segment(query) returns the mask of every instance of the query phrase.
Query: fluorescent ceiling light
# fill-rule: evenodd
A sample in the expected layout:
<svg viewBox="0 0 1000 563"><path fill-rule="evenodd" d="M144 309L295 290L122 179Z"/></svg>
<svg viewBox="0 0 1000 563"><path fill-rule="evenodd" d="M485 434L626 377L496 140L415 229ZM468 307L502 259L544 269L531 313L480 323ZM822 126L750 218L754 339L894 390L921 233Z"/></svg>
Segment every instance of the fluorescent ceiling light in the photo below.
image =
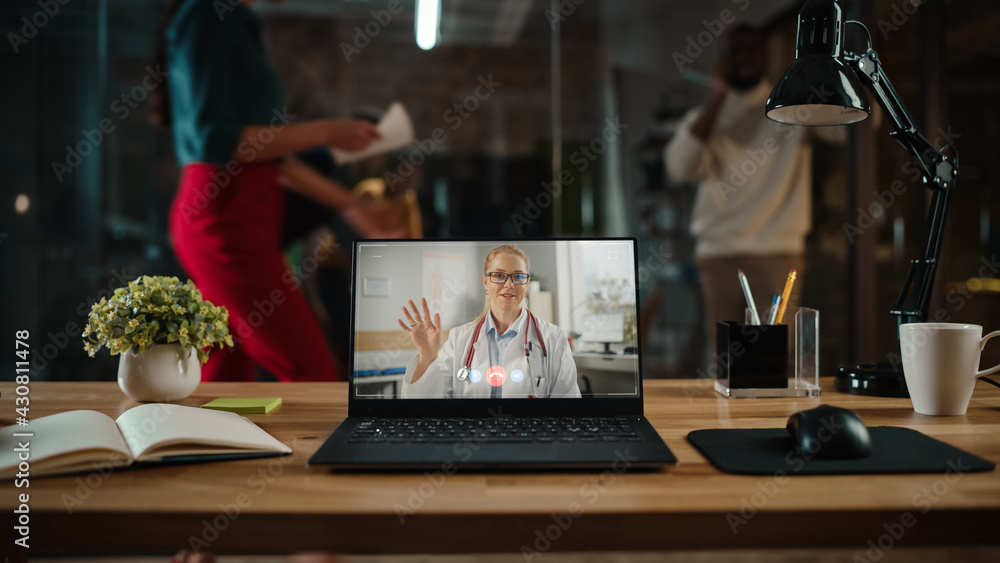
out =
<svg viewBox="0 0 1000 563"><path fill-rule="evenodd" d="M437 44L439 31L441 4L441 0L416 0L416 42L419 47L424 50L429 50Z"/></svg>

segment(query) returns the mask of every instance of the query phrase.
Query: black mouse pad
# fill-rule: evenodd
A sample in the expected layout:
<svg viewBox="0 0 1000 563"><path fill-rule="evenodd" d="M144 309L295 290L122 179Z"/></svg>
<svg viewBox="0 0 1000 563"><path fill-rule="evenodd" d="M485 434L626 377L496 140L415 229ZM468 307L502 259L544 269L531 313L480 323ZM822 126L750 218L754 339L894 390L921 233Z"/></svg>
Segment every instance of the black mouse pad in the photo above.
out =
<svg viewBox="0 0 1000 563"><path fill-rule="evenodd" d="M883 426L869 428L873 451L869 457L857 459L821 459L793 449L791 437L786 429L708 429L689 432L688 438L709 460L718 469L728 473L754 475L772 475L780 471L792 475L906 473L956 473L988 471L995 467L994 463L908 428Z"/></svg>

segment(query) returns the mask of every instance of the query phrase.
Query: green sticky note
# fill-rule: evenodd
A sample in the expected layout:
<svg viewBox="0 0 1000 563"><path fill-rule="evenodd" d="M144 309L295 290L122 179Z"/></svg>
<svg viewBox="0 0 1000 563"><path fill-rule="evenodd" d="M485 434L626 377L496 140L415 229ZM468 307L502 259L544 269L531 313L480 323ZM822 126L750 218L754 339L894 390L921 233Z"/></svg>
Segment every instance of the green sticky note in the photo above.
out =
<svg viewBox="0 0 1000 563"><path fill-rule="evenodd" d="M202 408L227 411L242 414L266 414L282 404L281 398L217 398L203 405Z"/></svg>

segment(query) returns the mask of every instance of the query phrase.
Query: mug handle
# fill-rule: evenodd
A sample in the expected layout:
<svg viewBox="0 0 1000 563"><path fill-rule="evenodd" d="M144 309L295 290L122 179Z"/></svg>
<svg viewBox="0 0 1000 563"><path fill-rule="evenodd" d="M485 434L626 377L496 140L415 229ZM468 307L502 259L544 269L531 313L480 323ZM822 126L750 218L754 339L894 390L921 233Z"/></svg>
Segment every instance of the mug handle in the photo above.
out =
<svg viewBox="0 0 1000 563"><path fill-rule="evenodd" d="M1000 363L990 368L985 369L976 373L975 376L976 378L994 373L995 372L1000 371ZM981 352L985 348L986 342L992 338L1000 335L1000 331L995 331L990 333L983 338L980 343L980 348Z"/></svg>

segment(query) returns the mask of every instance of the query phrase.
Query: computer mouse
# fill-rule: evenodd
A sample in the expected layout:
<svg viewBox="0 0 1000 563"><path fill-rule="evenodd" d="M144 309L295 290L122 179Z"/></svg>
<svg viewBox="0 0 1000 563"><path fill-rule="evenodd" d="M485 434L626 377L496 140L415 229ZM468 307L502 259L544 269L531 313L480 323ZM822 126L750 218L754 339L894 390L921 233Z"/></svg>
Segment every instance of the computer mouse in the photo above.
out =
<svg viewBox="0 0 1000 563"><path fill-rule="evenodd" d="M799 451L819 458L836 459L853 459L867 457L871 454L872 448L871 439L867 428L858 415L850 410L827 405L823 405L816 408L795 413L789 418L786 428L792 438L793 446Z"/></svg>

